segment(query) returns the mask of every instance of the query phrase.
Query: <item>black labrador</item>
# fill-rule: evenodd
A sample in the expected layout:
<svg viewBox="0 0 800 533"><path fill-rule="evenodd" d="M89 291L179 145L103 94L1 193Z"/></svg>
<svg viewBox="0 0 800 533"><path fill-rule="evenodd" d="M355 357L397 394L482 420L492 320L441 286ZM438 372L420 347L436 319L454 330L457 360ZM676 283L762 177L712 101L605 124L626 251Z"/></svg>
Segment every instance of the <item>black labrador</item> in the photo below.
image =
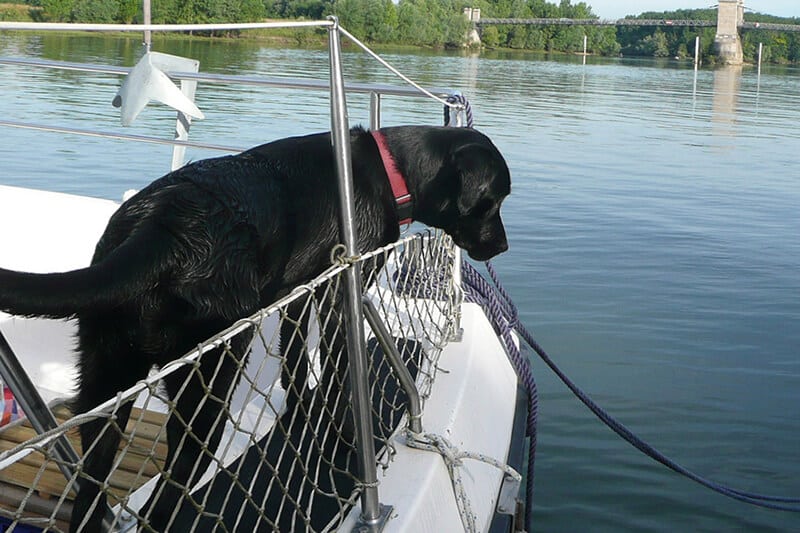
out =
<svg viewBox="0 0 800 533"><path fill-rule="evenodd" d="M265 306L329 268L332 248L340 241L338 218L338 188L330 133L277 140L239 154L191 163L158 179L119 207L98 243L90 267L63 273L35 274L0 269L0 310L17 315L78 319L79 387L73 408L81 414L145 377L152 367L163 365L231 324ZM508 165L490 139L474 129L404 126L369 132L355 127L350 134L359 251L367 251L395 241L400 235L399 221L408 217L445 231L475 260L486 260L508 249L499 209L511 189ZM169 398L180 397L175 407L179 417L171 416L167 424L169 481L163 479L141 512L153 529L164 531L180 497L179 487L194 485L208 465L208 457L197 467L204 443L215 451L223 430L217 419L237 378L235 365L217 366L212 358L204 358L193 391L182 390L184 375L164 380ZM102 431L103 421L81 426L82 447L87 453L83 470L91 479L104 480L111 469L120 436L114 431ZM99 531L107 499L96 483L82 483L75 502L71 527L85 531ZM412 199L397 199L389 178L400 174ZM195 439L184 439L185 423L172 422L176 418L190 421ZM130 403L118 413L118 425L124 428L130 412ZM202 401L201 381L210 389L212 400ZM246 351L246 341L232 349Z"/></svg>

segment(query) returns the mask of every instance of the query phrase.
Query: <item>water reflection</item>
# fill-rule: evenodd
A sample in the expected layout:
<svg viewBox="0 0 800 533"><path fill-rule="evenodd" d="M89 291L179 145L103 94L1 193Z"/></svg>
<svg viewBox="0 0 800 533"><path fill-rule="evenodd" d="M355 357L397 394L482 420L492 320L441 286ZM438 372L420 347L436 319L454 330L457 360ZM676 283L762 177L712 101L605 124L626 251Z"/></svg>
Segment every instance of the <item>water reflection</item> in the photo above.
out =
<svg viewBox="0 0 800 533"><path fill-rule="evenodd" d="M742 73L742 65L717 68L714 72L714 80L712 102L712 132L714 136L725 137L736 137L736 116L738 99Z"/></svg>

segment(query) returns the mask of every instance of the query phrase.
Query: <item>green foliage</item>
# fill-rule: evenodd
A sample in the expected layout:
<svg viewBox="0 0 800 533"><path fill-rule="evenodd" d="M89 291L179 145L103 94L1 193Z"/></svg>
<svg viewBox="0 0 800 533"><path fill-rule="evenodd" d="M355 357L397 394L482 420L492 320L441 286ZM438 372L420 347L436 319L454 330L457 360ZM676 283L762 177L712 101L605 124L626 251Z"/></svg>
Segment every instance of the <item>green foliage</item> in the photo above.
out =
<svg viewBox="0 0 800 533"><path fill-rule="evenodd" d="M292 18L321 19L333 12L334 0L264 0L265 12L265 16L272 18Z"/></svg>
<svg viewBox="0 0 800 533"><path fill-rule="evenodd" d="M112 23L116 21L118 10L118 6L116 0L76 0L73 7L72 14L72 19L76 21L95 23Z"/></svg>
<svg viewBox="0 0 800 533"><path fill-rule="evenodd" d="M508 26L488 26L483 29L482 41L486 46L566 52L582 52L584 35L588 36L589 52L608 55L619 54L619 46L615 38L615 28L608 28L552 25L548 27L507 25ZM587 2L573 3L569 0L561 0L558 4L544 0L507 0L489 1L485 0L471 4L482 9L482 17L497 18L554 18L597 19Z"/></svg>
<svg viewBox="0 0 800 533"><path fill-rule="evenodd" d="M657 57L665 57L669 56L669 50L666 37L662 31L657 30L653 34L647 36L637 43L635 48L637 55Z"/></svg>
<svg viewBox="0 0 800 533"><path fill-rule="evenodd" d="M656 33L663 33L669 56L688 57L694 56L695 38L701 36L701 54L710 65L715 61L714 42L716 31L713 27L700 28L682 27L660 28L654 32L653 28L637 27L619 27L617 34L622 52L627 55L656 55L663 52L663 41ZM742 44L745 62L757 62L758 42L764 44L763 61L779 63L800 62L800 33L759 30L745 30L742 34ZM648 12L628 18L678 20L705 20L716 21L717 14L715 9L698 9L694 10L680 10L665 12ZM747 22L764 22L784 24L800 24L800 18L783 18L757 13L747 13L745 17Z"/></svg>
<svg viewBox="0 0 800 533"><path fill-rule="evenodd" d="M455 45L460 45L464 40L469 24L462 14L462 5L453 0L401 0L398 5L398 17L397 34L400 42L411 44L432 46Z"/></svg>
<svg viewBox="0 0 800 533"><path fill-rule="evenodd" d="M59 22L62 21L70 21L72 16L75 0L41 0L41 5L45 14L44 18L49 21Z"/></svg>
<svg viewBox="0 0 800 533"><path fill-rule="evenodd" d="M343 26L357 37L368 42L379 43L395 42L407 44L434 46L459 45L463 42L470 23L462 16L462 7L453 0L402 0L396 5L390 0L336 0L333 6L333 11L339 18Z"/></svg>
<svg viewBox="0 0 800 533"><path fill-rule="evenodd" d="M157 0L152 3L152 22L157 23L245 22L258 21L265 17L265 8L262 0ZM35 0L41 3L45 19L52 21L112 23L128 23L141 21L141 0Z"/></svg>
<svg viewBox="0 0 800 533"><path fill-rule="evenodd" d="M489 48L494 48L498 47L500 42L498 30L496 26L487 26L483 31L481 36L481 40L484 45Z"/></svg>
<svg viewBox="0 0 800 533"><path fill-rule="evenodd" d="M114 21L117 22L128 24L136 22L140 22L139 17L141 2L138 0L119 0L117 14Z"/></svg>
<svg viewBox="0 0 800 533"><path fill-rule="evenodd" d="M267 18L319 19L335 12L343 26L362 40L373 43L394 43L427 46L461 46L471 26L461 12L465 6L480 8L483 18L551 18L596 19L589 2L566 0L402 0L397 3L392 0L153 0L153 23L249 22ZM656 57L693 57L696 37L701 37L701 54L707 63L713 62L715 29L680 26L660 27L534 26L483 26L481 39L484 46L567 52L582 52L584 34L588 39L589 53L613 56L620 54ZM141 0L24 0L28 6L41 6L44 20L83 22L117 22L128 23L141 21ZM800 33L759 30L747 30L742 34L745 61L757 62L758 44L763 43L763 60L781 63L800 63ZM716 8L643 13L629 18L675 20L716 20ZM800 24L800 18L782 18L756 13L747 13L748 22ZM312 31L296 32L297 43L303 43L314 36Z"/></svg>
<svg viewBox="0 0 800 533"><path fill-rule="evenodd" d="M391 42L397 29L398 22L397 11L391 0L336 0L333 6L333 11L339 18L341 24L357 37L368 42Z"/></svg>
<svg viewBox="0 0 800 533"><path fill-rule="evenodd" d="M40 21L41 17L41 10L39 4L13 4L0 2L0 21L10 21L21 22Z"/></svg>
<svg viewBox="0 0 800 533"><path fill-rule="evenodd" d="M758 47L759 43L763 44L762 62L785 63L796 63L800 62L800 33L780 32L763 30L745 31L742 43L745 61L758 62Z"/></svg>

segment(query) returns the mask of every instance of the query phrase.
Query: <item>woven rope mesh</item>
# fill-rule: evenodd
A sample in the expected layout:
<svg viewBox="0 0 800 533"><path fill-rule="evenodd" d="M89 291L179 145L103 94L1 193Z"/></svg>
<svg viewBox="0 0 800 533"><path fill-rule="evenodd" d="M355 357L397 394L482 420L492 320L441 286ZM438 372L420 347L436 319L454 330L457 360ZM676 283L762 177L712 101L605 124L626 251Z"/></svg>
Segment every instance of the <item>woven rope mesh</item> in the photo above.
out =
<svg viewBox="0 0 800 533"><path fill-rule="evenodd" d="M61 425L49 434L37 435L23 419L0 430L0 519L16 531L67 531L77 486L98 488L94 505L101 505L105 495L108 521L120 530L221 531L335 531L359 495L341 290L344 268L361 268L366 294L378 310L424 400L435 381L439 353L455 331L458 296L453 284L454 252L450 239L439 232L427 232L366 255L351 266L335 268L277 303L201 344L197 350L152 373L151 377L88 413L72 417L64 404L52 408ZM390 437L404 425L408 398L369 326L365 326L377 465L387 468L394 454ZM100 436L116 434L120 441L108 476L98 478L85 471L83 458L76 463L60 461L56 448L66 438L81 457L102 452L102 437L86 450L81 450L78 426L92 423ZM179 391L169 399L166 388ZM83 530L80 523L72 523L72 530ZM159 502L171 502L166 510Z"/></svg>

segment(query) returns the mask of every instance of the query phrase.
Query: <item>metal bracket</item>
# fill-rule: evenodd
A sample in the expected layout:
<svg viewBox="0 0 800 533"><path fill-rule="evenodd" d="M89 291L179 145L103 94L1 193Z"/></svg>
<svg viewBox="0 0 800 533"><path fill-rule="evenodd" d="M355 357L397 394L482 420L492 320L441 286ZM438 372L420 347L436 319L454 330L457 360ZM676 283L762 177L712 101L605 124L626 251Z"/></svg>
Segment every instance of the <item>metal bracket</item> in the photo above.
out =
<svg viewBox="0 0 800 533"><path fill-rule="evenodd" d="M352 529L352 533L380 533L385 527L393 511L393 506L389 505L380 504L380 514L378 518L370 524L363 521L360 514L358 520Z"/></svg>
<svg viewBox="0 0 800 533"><path fill-rule="evenodd" d="M517 501L521 486L521 480L515 479L511 476L505 473L501 486L496 509L497 513L511 516L515 515L517 508Z"/></svg>

